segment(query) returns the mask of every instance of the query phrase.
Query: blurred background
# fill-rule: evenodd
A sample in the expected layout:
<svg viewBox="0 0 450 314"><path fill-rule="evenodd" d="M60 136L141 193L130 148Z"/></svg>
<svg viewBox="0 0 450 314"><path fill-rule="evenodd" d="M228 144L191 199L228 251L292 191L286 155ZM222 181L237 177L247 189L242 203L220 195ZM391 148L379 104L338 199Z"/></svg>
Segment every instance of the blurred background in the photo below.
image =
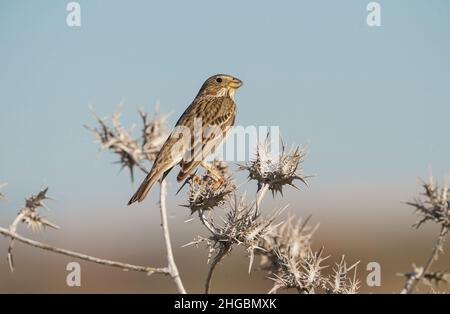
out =
<svg viewBox="0 0 450 314"><path fill-rule="evenodd" d="M172 112L169 123L171 127L192 100L205 78L216 73L228 73L242 79L246 84L237 93L238 114L236 123L240 125L279 125L286 144L307 144L309 153L303 165L305 174L315 175L300 191L287 188L284 196L267 197L262 209L266 212L289 203L288 212L305 217L312 214L311 224L321 223L312 245L317 249L323 246L331 261L337 261L343 253L349 262L360 260L361 292L400 292L404 280L395 273L410 271L412 263L425 264L439 229L431 224L417 231L410 227L417 220L412 209L403 203L414 198L419 190L419 177L427 178L431 168L435 177L445 183L450 173L449 117L450 113L450 3L445 0L413 0L381 1L381 27L369 27L366 22L368 1L226 1L78 1L81 7L81 27L67 27L67 1L12 1L0 0L0 181L9 183L2 191L8 198L0 203L0 226L9 226L26 198L46 185L55 200L46 202L52 211L44 214L63 229L36 234L22 227L20 232L35 239L101 257L145 265L164 266L166 262L160 227L156 188L142 205L127 207L127 202L143 177L140 173L132 185L127 171L120 172L114 156L107 152L98 154L98 146L82 124L95 125L89 105L101 116L110 116L120 101L124 100L122 122L126 126L141 122L136 109L143 108L152 114L157 101L162 112ZM6 258L8 240L0 239L0 292L175 292L174 284L167 278L123 271L81 262L82 271L81 288L69 288L66 284L66 264L74 259L51 254L17 243L15 251L16 271L10 274ZM180 247L198 235L208 235L196 220L185 223L191 214L179 204L186 204L186 190L175 196L178 187L173 174L169 178L169 204L170 224L176 258L187 292L202 292L207 270L207 250L203 247ZM212 292L268 292L272 284L261 270L247 274L248 259L245 251L238 249L217 268L212 285ZM381 287L368 287L366 264L373 261L381 263ZM447 253L434 265L433 270L448 270L450 257ZM252 197L256 186L250 182L242 187ZM246 182L244 173L236 175L238 183ZM438 290L449 291L449 286L441 286Z"/></svg>

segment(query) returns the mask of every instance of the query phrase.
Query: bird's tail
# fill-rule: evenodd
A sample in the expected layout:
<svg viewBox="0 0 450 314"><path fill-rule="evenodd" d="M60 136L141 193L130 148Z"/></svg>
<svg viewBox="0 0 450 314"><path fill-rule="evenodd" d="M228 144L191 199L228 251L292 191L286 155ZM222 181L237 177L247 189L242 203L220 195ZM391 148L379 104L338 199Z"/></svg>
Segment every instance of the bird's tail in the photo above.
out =
<svg viewBox="0 0 450 314"><path fill-rule="evenodd" d="M147 176L141 184L139 188L129 201L127 205L130 205L137 201L139 202L143 201L153 186L160 178L164 179L167 174L168 174L172 167L168 168L170 169L152 169L152 170Z"/></svg>
<svg viewBox="0 0 450 314"><path fill-rule="evenodd" d="M145 198L152 187L157 180L159 179L158 172L153 172L148 175L141 184L137 191L135 193L131 198L128 203L128 205L130 205L137 201L140 202Z"/></svg>

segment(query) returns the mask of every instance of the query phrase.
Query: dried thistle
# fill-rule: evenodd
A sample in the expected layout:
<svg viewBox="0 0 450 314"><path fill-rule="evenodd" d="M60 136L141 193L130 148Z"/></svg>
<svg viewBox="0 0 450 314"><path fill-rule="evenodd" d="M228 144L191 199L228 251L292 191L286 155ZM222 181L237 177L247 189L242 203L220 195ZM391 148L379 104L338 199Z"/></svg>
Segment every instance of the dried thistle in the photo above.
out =
<svg viewBox="0 0 450 314"><path fill-rule="evenodd" d="M269 274L277 272L281 268L279 256L282 255L288 255L292 258L299 260L306 257L309 253L312 242L312 237L319 225L318 224L314 227L310 227L308 224L310 217L309 217L304 221L300 218L296 218L295 216L291 216L286 221L276 227L262 239L260 246L264 249L261 253L261 259L260 264L261 268L267 270Z"/></svg>
<svg viewBox="0 0 450 314"><path fill-rule="evenodd" d="M422 181L422 186L424 190L420 197L416 198L413 202L407 202L407 204L413 206L420 218L414 225L417 229L424 223L428 221L432 221L446 228L450 228L450 203L448 195L449 190L447 186L441 187L430 176L429 182Z"/></svg>
<svg viewBox="0 0 450 314"><path fill-rule="evenodd" d="M163 115L159 115L159 109L157 108L154 116L149 122L148 118L148 114L143 110L139 110L139 113L142 119L143 127L142 134L142 150L146 160L153 161L160 150L166 139L168 135L167 127L166 124L169 114Z"/></svg>
<svg viewBox="0 0 450 314"><path fill-rule="evenodd" d="M300 164L303 160L305 153L299 146L293 148L288 152L286 152L283 142L279 156L272 156L269 151L269 141L267 136L265 141L258 145L257 151L255 159L244 165L239 165L239 170L246 170L249 172L248 176L249 180L256 180L258 183L258 190L267 185L269 190L274 194L278 192L282 194L284 185L290 185L296 188L293 182L297 179L306 184L306 177L301 174Z"/></svg>
<svg viewBox="0 0 450 314"><path fill-rule="evenodd" d="M255 213L255 207L245 203L245 196L239 198L235 197L233 200L229 202L226 210L226 214L222 225L215 225L214 233L209 238L214 248L224 251L227 251L235 245L241 245L245 247L249 253L250 259L249 272L253 261L254 252L256 249L265 250L258 245L262 239L268 235L273 229L277 227L274 223L275 219L281 214L284 208L274 211L271 215L264 217L260 214Z"/></svg>
<svg viewBox="0 0 450 314"><path fill-rule="evenodd" d="M359 288L360 282L356 277L357 271L357 266L359 263L359 261L348 267L343 254L339 263L338 261L333 268L333 272L330 278L326 280L325 287L327 293L336 294L355 294ZM353 269L353 276L348 276Z"/></svg>
<svg viewBox="0 0 450 314"><path fill-rule="evenodd" d="M413 265L413 271L403 274L406 278L402 293L412 293L418 283L422 281L429 284L434 280L438 282L449 277L443 276L440 280L438 274L443 274L443 272L431 272L430 270L433 262L438 259L440 253L443 253L443 246L450 229L450 202L448 196L449 190L447 186L441 187L437 184L431 176L428 182L422 181L422 187L424 192L412 202L407 202L407 204L414 207L416 212L419 216L419 220L412 227L419 228L424 222L431 221L440 225L440 231L431 254L424 267Z"/></svg>
<svg viewBox="0 0 450 314"><path fill-rule="evenodd" d="M217 160L214 160L209 166L218 172L224 180L222 184L218 186L213 176L207 170L201 178L195 175L190 177L187 181L189 182L188 205L183 206L190 208L192 213L199 211L208 211L218 206L222 206L227 197L236 189L236 187L232 179L232 174L226 162Z"/></svg>
<svg viewBox="0 0 450 314"><path fill-rule="evenodd" d="M305 183L305 177L300 174L299 165L305 155L299 147L291 149L287 154L283 144L280 156L274 157L269 155L268 146L268 139L258 147L256 159L245 165L240 165L240 170L249 170L249 179L258 181L258 192L254 201L247 205L243 196L231 199L223 197L235 190L234 186L225 193L221 190L215 191L213 187L215 180L207 173L201 178L195 176L190 180L189 205L192 211L198 211L201 222L211 233L209 237L198 236L195 240L185 245L198 245L205 242L208 248L208 262L212 260L206 281L205 289L208 293L213 272L216 266L226 255L230 254L235 246L241 245L247 250L249 257L249 273L256 255L261 257L260 267L268 271L270 277L274 282L271 294L281 288L295 288L302 293L314 293L318 289L333 293L354 293L358 288L359 282L356 278L356 273L349 280L348 275L351 269L356 268L356 263L348 268L344 259L337 263L332 275L323 274L323 270L328 266L322 263L329 257L322 257L322 249L315 253L311 248L312 236L318 226L312 228L307 225L309 218L304 221L290 217L284 222L274 223L286 207L274 211L264 218L258 209L266 191L271 190L273 194L281 192L284 185L290 185L294 186L293 181L297 179ZM221 218L222 224L217 224L213 218L213 212L209 211L206 218L204 212L214 207L223 205L223 201L228 201L228 205L225 209L225 217ZM228 167L223 163L222 177L229 178ZM215 170L220 170L220 166L215 160L214 165ZM231 180L226 179L223 189L227 189L227 185Z"/></svg>
<svg viewBox="0 0 450 314"><path fill-rule="evenodd" d="M322 270L329 266L322 264L328 257L322 257L323 249L321 249L317 252L313 252L309 247L308 253L306 257L300 258L293 256L289 251L284 253L278 251L279 262L280 266L279 270L270 277L268 277L274 281L274 286L268 293L275 293L281 288L296 288L301 293L315 293L315 289L322 287L325 283L325 277L322 276Z"/></svg>
<svg viewBox="0 0 450 314"><path fill-rule="evenodd" d="M121 165L121 169L128 168L133 181L134 177L134 168L137 167L145 172L149 172L140 162L146 160L153 161L167 137L166 122L168 115L160 115L156 113L153 119L149 121L146 113L142 111L138 111L143 121L143 127L141 136L135 140L131 134L134 128L134 126L127 130L121 126L120 119L121 113L118 109L113 115L111 121L112 127L108 126L105 119L101 118L93 112L99 126L94 128L86 126L85 127L93 132L100 145L101 149L108 149L119 156L119 162Z"/></svg>
<svg viewBox="0 0 450 314"><path fill-rule="evenodd" d="M25 223L29 227L34 231L42 230L42 228L49 227L56 229L60 227L52 223L40 215L39 211L38 213L39 208L47 208L43 201L51 199L47 193L49 188L43 188L38 194L28 197L25 202L25 206L19 212L18 217L20 217L21 222Z"/></svg>
<svg viewBox="0 0 450 314"><path fill-rule="evenodd" d="M304 221L300 218L296 219L293 215L267 235L266 235L261 243L263 250L259 251L261 258L261 267L268 272L268 277L274 281L274 285L269 293L275 293L281 288L286 289L293 288L297 289L300 293L315 293L318 289L323 290L328 293L355 293L359 287L359 282L356 278L356 268L357 262L348 268L343 255L339 263L336 263L330 274L324 274L323 270L329 266L322 264L329 257L323 257L323 248L315 253L311 250L312 237L318 226L312 227L308 226L309 217ZM355 273L350 278L350 271L355 268Z"/></svg>
<svg viewBox="0 0 450 314"><path fill-rule="evenodd" d="M212 234L207 238L199 237L194 241L186 245L199 244L203 242L206 243L209 250L208 262L213 254L212 260L206 283L206 292L208 292L212 274L216 266L226 255L230 254L233 248L239 245L244 247L247 251L249 255L249 273L253 263L256 250L264 250L259 245L261 239L268 235L272 230L278 226L274 224L275 219L280 215L285 208L277 210L267 217L262 217L256 210L254 203L246 204L244 195L238 198L235 194L235 197L227 202L225 209L225 217L221 218L222 224L216 224L211 216L205 218L203 210L199 210L199 215L202 222Z"/></svg>
<svg viewBox="0 0 450 314"><path fill-rule="evenodd" d="M437 271L435 272L428 272L424 274L424 283L430 286L434 286L435 287L439 286L440 283L448 284L450 281L450 273L448 272Z"/></svg>
<svg viewBox="0 0 450 314"><path fill-rule="evenodd" d="M276 293L280 288L285 289L293 288L297 289L299 293L305 293L310 294L315 293L319 290L323 290L327 293L338 294L352 294L357 293L360 283L356 276L356 267L358 262L348 267L343 255L340 261L333 268L331 274L325 274L324 271L329 266L323 263L329 256L323 257L323 248L314 253L309 246L306 257L297 257L288 250L284 252L277 251L279 268L275 271L272 271L269 277L275 282L269 293ZM353 269L353 274L350 273Z"/></svg>
<svg viewBox="0 0 450 314"><path fill-rule="evenodd" d="M37 195L32 195L25 200L25 206L19 212L15 219L9 227L9 232L16 233L18 225L21 222L26 224L26 226L30 228L34 231L39 231L46 227L50 227L56 229L60 228L40 215L39 210L41 208L47 208L45 204L44 205L44 200L52 199L47 194L49 188L43 188ZM12 273L14 270L14 260L13 255L14 241L15 240L11 239L8 249L8 253L7 258L10 269Z"/></svg>

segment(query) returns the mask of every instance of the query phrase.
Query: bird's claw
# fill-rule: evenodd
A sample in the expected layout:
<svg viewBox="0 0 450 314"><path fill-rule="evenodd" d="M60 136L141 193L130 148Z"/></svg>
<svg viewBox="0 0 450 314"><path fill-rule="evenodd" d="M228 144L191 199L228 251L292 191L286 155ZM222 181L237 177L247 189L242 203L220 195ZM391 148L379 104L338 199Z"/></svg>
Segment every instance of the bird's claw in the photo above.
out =
<svg viewBox="0 0 450 314"><path fill-rule="evenodd" d="M200 176L196 175L193 176L193 181L195 184L199 184L201 183L201 179Z"/></svg>
<svg viewBox="0 0 450 314"><path fill-rule="evenodd" d="M218 179L213 182L215 183L212 183L211 188L211 189L215 190L219 188L224 182L224 179L222 178L218 178Z"/></svg>

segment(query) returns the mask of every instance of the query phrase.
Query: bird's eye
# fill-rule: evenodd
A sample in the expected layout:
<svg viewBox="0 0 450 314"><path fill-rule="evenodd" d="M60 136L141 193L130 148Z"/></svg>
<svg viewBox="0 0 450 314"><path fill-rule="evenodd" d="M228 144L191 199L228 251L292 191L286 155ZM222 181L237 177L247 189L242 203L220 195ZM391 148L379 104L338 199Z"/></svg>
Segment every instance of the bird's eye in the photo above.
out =
<svg viewBox="0 0 450 314"><path fill-rule="evenodd" d="M221 83L222 82L222 78L218 77L220 78L216 78L216 82Z"/></svg>

